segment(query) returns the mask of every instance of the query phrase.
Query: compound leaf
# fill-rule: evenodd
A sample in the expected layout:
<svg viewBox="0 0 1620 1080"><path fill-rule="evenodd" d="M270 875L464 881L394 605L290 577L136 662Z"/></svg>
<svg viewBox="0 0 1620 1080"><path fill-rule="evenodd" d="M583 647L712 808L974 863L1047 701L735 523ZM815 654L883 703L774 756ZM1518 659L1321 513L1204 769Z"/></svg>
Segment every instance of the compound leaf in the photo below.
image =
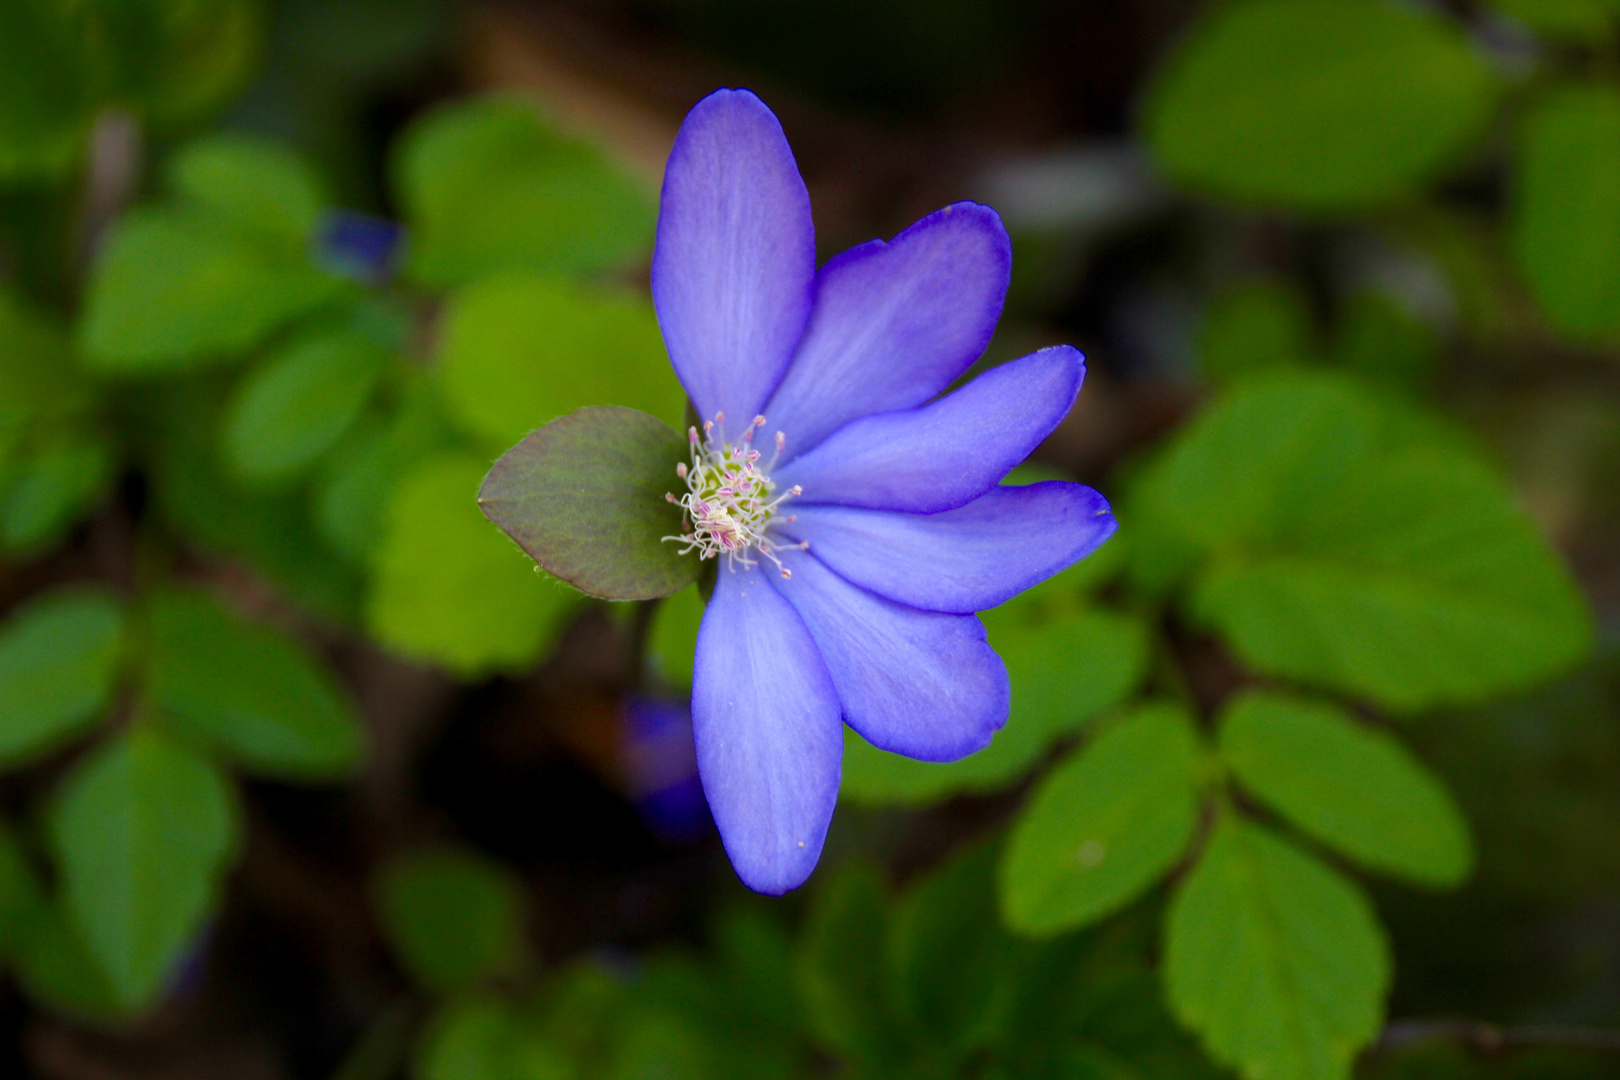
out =
<svg viewBox="0 0 1620 1080"><path fill-rule="evenodd" d="M316 778L337 775L356 765L365 744L359 721L333 679L306 649L277 630L244 621L203 593L169 592L155 597L149 610L151 641L149 684L152 701L186 729L205 737L251 771L290 778Z"/></svg>
<svg viewBox="0 0 1620 1080"><path fill-rule="evenodd" d="M1388 872L1428 886L1455 886L1465 878L1472 866L1471 842L1465 820L1442 784L1393 737L1359 723L1336 706L1291 695L1253 691L1237 698L1223 711L1219 739L1220 755L1246 789L1301 829L1367 867Z"/></svg>
<svg viewBox="0 0 1620 1080"><path fill-rule="evenodd" d="M118 669L124 616L113 597L100 590L71 588L44 595L11 615L0 629L0 763L15 764L75 733L92 722L108 707Z"/></svg>
<svg viewBox="0 0 1620 1080"><path fill-rule="evenodd" d="M1164 974L1171 1008L1185 1025L1199 1033L1211 1056L1252 1080L1347 1080L1355 1054L1378 1033L1392 970L1387 947L1371 905L1359 889L1332 869L1259 826L1227 813L1221 818L1197 865L1178 890L1168 914Z"/></svg>
<svg viewBox="0 0 1620 1080"><path fill-rule="evenodd" d="M1001 909L1010 928L1025 934L1049 935L1091 923L1126 904L1170 869L1186 850L1197 819L1199 775L1202 757L1190 718L1174 705L1152 705L1107 730L1083 750L1064 761L1042 780L1012 831L1000 874Z"/></svg>
<svg viewBox="0 0 1620 1080"><path fill-rule="evenodd" d="M61 872L65 897L94 956L105 970L120 1006L131 1009L151 1003L162 991L186 948L192 943L215 902L222 870L236 843L236 818L228 783L210 762L145 726L114 740L79 768L62 788L51 825L52 849Z"/></svg>

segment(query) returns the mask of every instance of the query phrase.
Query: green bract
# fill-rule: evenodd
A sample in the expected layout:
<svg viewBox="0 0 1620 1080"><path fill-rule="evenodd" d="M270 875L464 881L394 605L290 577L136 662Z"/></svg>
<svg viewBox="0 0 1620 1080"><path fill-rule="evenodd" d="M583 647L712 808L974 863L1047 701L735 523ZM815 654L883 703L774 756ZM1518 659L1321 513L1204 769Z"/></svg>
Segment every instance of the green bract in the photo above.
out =
<svg viewBox="0 0 1620 1080"><path fill-rule="evenodd" d="M478 501L486 515L521 545L545 570L591 595L612 600L651 599L670 595L694 581L701 568L699 560L681 556L679 545L662 539L682 534L681 510L664 497L676 484L674 467L686 457L686 442L662 421L630 408L600 407L582 409L537 430L500 458L479 488Z"/></svg>

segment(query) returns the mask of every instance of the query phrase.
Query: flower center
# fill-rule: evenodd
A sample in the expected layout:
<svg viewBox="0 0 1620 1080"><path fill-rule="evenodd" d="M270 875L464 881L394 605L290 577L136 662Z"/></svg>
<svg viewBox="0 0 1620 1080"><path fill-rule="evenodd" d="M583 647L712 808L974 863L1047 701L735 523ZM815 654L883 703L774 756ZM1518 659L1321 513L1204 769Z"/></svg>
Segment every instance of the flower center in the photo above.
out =
<svg viewBox="0 0 1620 1080"><path fill-rule="evenodd" d="M773 552L779 547L766 532L782 501L802 493L798 485L778 497L768 474L782 452L786 437L779 431L775 436L775 451L769 463L761 464L761 453L753 444L755 434L766 424L765 416L756 416L738 444L725 441L716 429L724 424L724 413L717 414L714 421L704 423L701 437L696 427L689 428L688 439L691 463L678 463L675 474L686 482L687 492L679 498L668 492L665 499L682 507L685 518L683 535L662 537L684 544L681 554L697 551L702 560L725 555L731 568L738 562L750 567L757 563L749 554L756 551L776 565L784 579L792 576Z"/></svg>

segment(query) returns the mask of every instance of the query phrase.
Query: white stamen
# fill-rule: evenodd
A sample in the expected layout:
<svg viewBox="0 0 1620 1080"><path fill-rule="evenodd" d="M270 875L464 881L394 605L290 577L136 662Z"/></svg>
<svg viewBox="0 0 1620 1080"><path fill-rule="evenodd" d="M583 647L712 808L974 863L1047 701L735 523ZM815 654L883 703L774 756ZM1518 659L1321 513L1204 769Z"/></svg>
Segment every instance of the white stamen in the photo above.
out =
<svg viewBox="0 0 1620 1080"><path fill-rule="evenodd" d="M684 462L677 466L677 475L686 481L688 492L678 500L670 493L665 497L685 510L684 535L663 537L684 544L681 554L696 551L703 560L725 554L729 567L757 565L749 554L755 550L776 566L784 579L793 576L774 553L778 545L767 532L780 503L803 492L797 484L786 494L772 498L775 486L768 476L770 465L759 467L760 453L750 445L754 432L765 425L765 417L757 416L746 431L741 447L715 438L717 427L723 435L724 413L717 413L714 420L703 423L704 439L700 441L696 427L689 428L688 439L692 460L689 468ZM786 440L780 431L775 436L778 457ZM791 545L803 549L807 544Z"/></svg>

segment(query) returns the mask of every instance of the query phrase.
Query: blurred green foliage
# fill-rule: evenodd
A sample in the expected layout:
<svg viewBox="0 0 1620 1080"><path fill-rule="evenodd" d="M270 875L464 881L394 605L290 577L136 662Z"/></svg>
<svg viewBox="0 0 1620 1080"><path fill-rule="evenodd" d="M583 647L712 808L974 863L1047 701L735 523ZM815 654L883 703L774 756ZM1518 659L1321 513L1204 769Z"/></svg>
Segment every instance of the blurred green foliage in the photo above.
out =
<svg viewBox="0 0 1620 1080"><path fill-rule="evenodd" d="M552 963L537 941L526 879L468 843L412 847L369 870L375 917L418 1013L385 1013L357 1050L426 1080L842 1075L853 1077L1345 1078L1382 1029L1397 962L1411 1004L1451 966L1500 960L1468 904L1418 901L1363 874L1430 889L1500 890L1521 903L1612 885L1619 694L1612 655L1590 665L1595 623L1569 572L1481 441L1444 413L1452 362L1520 333L1609 362L1620 323L1620 91L1607 61L1617 15L1609 0L1495 0L1495 15L1548 45L1528 74L1486 52L1483 14L1377 0L1218 0L1201 13L1143 91L1138 138L1185 205L1208 217L1422 250L1457 309L1439 318L1395 283L1249 266L1213 281L1193 351L1201 405L1113 477L1123 531L1098 554L983 617L1013 683L1011 715L988 749L955 764L914 763L847 736L842 793L858 821L918 821L966 805L999 807L986 835L898 882L845 841L797 909L756 901L714 904L693 942ZM430 5L286 3L278 66L235 114L250 121L265 93L305 94L328 126L291 142L218 121L270 48L264 8L249 0L10 0L0 13L0 552L0 739L0 765L22 785L0 821L0 958L35 1008L113 1027L149 1014L186 983L247 839L240 784L343 782L377 751L333 663L345 650L382 648L467 684L535 670L595 603L542 573L478 511L491 460L537 427L587 406L627 406L676 425L686 409L637 278L652 245L655 194L602 147L556 125L537 102L505 94L450 100L411 118L385 151L384 192L360 179L352 87L423 51L437 24ZM998 72L1018 16L980 2L806 5L774 14L728 0L660 0L662 15L829 95L886 109L938 107L941 69ZM701 582L616 625L658 693L686 688L703 607ZM1548 1058L1484 1067L1446 1048L1364 1058L1363 1072L1386 1076L1554 1075ZM135 130L151 179L127 176L110 225L91 214L83 193L119 170L110 134ZM396 207L403 237L381 229L377 249L341 249L348 205ZM568 522L598 567L644 575L612 546L621 524ZM1509 177L1490 212L1445 198L1485 173ZM82 555L121 543L129 556L113 570ZM849 46L832 69L811 65L830 41Z"/></svg>

